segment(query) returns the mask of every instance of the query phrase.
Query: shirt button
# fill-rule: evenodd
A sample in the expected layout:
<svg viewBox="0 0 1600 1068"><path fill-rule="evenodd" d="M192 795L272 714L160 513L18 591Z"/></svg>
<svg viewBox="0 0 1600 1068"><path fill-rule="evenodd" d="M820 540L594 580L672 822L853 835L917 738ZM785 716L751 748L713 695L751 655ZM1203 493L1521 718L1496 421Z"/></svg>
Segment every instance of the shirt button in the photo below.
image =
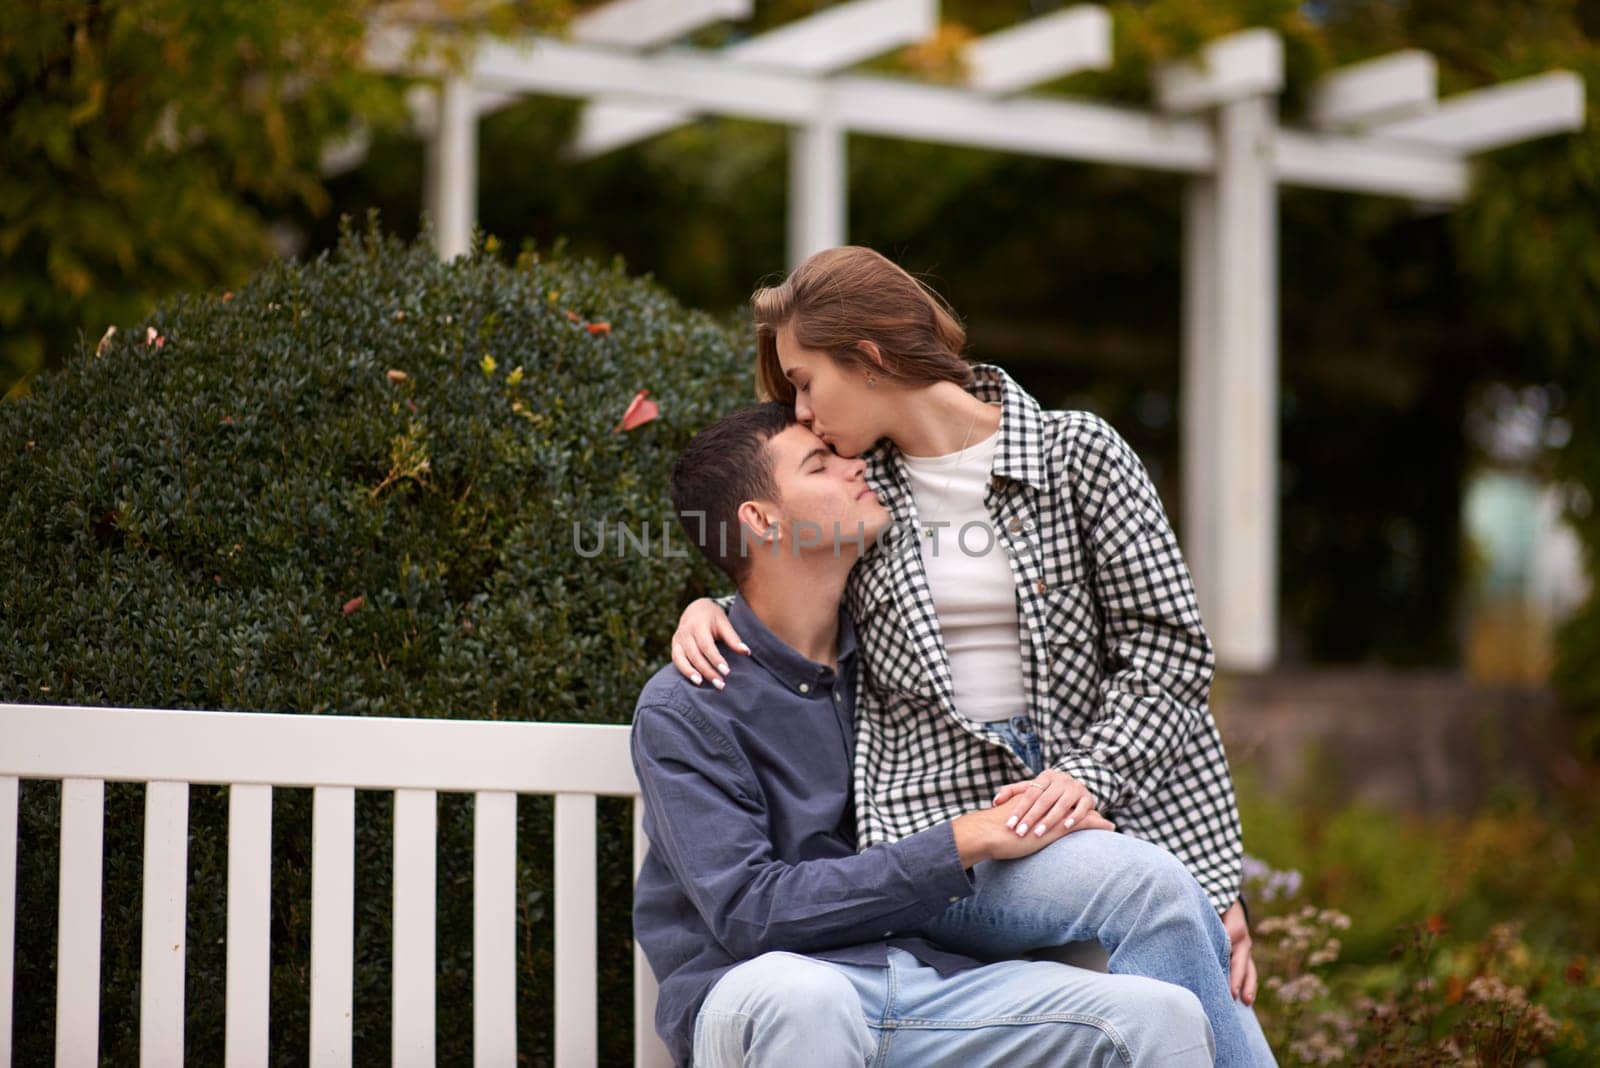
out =
<svg viewBox="0 0 1600 1068"><path fill-rule="evenodd" d="M836 703L842 699L840 694L836 690L833 694L833 698Z"/></svg>
<svg viewBox="0 0 1600 1068"><path fill-rule="evenodd" d="M1035 583L1036 592L1042 594L1046 592L1048 588L1047 583L1041 579Z"/></svg>
<svg viewBox="0 0 1600 1068"><path fill-rule="evenodd" d="M808 693L810 688L809 684L805 683L801 683L798 687L799 691L803 694Z"/></svg>
<svg viewBox="0 0 1600 1068"><path fill-rule="evenodd" d="M1017 519L1013 519L1008 523L1008 528L1013 534L1022 532L1023 526L1021 520Z"/></svg>
<svg viewBox="0 0 1600 1068"><path fill-rule="evenodd" d="M991 487L996 490L1002 489L1004 485L1004 477L997 475L991 477Z"/></svg>
<svg viewBox="0 0 1600 1068"><path fill-rule="evenodd" d="M882 937L886 939L892 937L893 933L892 931L885 931L882 936Z"/></svg>
<svg viewBox="0 0 1600 1068"><path fill-rule="evenodd" d="M951 904L958 902L961 899L957 896L952 896L948 899Z"/></svg>

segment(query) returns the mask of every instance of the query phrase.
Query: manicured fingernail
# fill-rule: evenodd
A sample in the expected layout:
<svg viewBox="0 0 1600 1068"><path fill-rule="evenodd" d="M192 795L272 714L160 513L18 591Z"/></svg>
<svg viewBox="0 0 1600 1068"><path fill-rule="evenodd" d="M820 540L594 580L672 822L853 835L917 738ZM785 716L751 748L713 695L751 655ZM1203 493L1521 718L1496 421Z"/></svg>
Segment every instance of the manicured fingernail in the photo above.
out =
<svg viewBox="0 0 1600 1068"><path fill-rule="evenodd" d="M714 678L712 681L715 688L722 691L725 687L724 682L718 678Z"/></svg>
<svg viewBox="0 0 1600 1068"><path fill-rule="evenodd" d="M741 650L745 652L749 652L750 650L749 646L741 641L738 646Z"/></svg>
<svg viewBox="0 0 1600 1068"><path fill-rule="evenodd" d="M1009 828L1015 827L1017 821L1017 817L1013 816L1006 821L1006 826Z"/></svg>
<svg viewBox="0 0 1600 1068"><path fill-rule="evenodd" d="M720 663L717 665L720 672L725 675L730 672L729 666L725 663Z"/></svg>
<svg viewBox="0 0 1600 1068"><path fill-rule="evenodd" d="M690 676L695 685L700 685L703 681L702 677L697 673L692 673Z"/></svg>
<svg viewBox="0 0 1600 1068"><path fill-rule="evenodd" d="M1035 826L1034 833L1037 836L1042 836L1045 832L1046 828L1046 824L1040 824Z"/></svg>
<svg viewBox="0 0 1600 1068"><path fill-rule="evenodd" d="M1069 828L1075 824L1075 818L1068 817L1065 822L1065 826Z"/></svg>
<svg viewBox="0 0 1600 1068"><path fill-rule="evenodd" d="M1024 835L1027 833L1029 825L1024 822L1019 825L1017 829L1019 836Z"/></svg>

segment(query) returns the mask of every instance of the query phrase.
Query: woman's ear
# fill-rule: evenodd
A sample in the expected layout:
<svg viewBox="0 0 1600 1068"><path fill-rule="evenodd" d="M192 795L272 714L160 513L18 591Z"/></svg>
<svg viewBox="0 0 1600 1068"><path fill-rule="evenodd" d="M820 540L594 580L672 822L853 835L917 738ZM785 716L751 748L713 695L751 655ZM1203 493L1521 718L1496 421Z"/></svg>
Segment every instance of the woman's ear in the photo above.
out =
<svg viewBox="0 0 1600 1068"><path fill-rule="evenodd" d="M869 340L857 341L857 348L870 360L875 364L880 371L885 370L885 365L882 353L876 343Z"/></svg>

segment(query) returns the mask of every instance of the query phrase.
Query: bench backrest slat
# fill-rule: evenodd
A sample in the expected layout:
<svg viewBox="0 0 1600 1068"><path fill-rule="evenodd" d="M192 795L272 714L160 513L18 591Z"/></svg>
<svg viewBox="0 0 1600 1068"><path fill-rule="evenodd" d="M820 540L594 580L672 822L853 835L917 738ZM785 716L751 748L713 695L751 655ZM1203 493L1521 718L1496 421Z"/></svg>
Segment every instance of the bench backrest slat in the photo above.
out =
<svg viewBox="0 0 1600 1068"><path fill-rule="evenodd" d="M635 985L634 994L635 1064L641 1068L648 1065L654 1068L672 1065L664 1047L654 1030L654 1016L658 995L658 985L642 949L635 939L634 946L634 969ZM644 806L642 797L636 797L632 804L633 832L633 874L636 882L645 859L649 844L643 828Z"/></svg>
<svg viewBox="0 0 1600 1068"><path fill-rule="evenodd" d="M272 787L258 784L234 784L229 787L228 889L226 931L226 977L225 1068L265 1068L269 1059Z"/></svg>
<svg viewBox="0 0 1600 1068"><path fill-rule="evenodd" d="M516 876L517 796L512 792L486 791L476 794L474 802L474 971L473 975L474 1063L477 1068L516 1064Z"/></svg>
<svg viewBox="0 0 1600 1068"><path fill-rule="evenodd" d="M393 814L393 972L391 1026L394 1064L434 1064L435 1060L436 880L437 795L431 790L403 789L395 791Z"/></svg>
<svg viewBox="0 0 1600 1068"><path fill-rule="evenodd" d="M62 781L61 795L56 1027L56 1063L60 1065L98 1064L101 904L104 803L104 783L101 779L71 778Z"/></svg>
<svg viewBox="0 0 1600 1068"><path fill-rule="evenodd" d="M140 1061L143 1068L152 1068L183 1063L187 860L189 789L187 783L153 782L146 787L143 876L141 902Z"/></svg>
<svg viewBox="0 0 1600 1068"><path fill-rule="evenodd" d="M348 787L317 787L313 794L313 854L312 859L310 1057L311 1068L348 1068L352 1060L354 913L354 790Z"/></svg>
<svg viewBox="0 0 1600 1068"><path fill-rule="evenodd" d="M596 885L595 799L592 795L558 794L555 800L554 835L556 1065L584 1065L598 1063L596 908L594 889Z"/></svg>
<svg viewBox="0 0 1600 1068"><path fill-rule="evenodd" d="M0 1068L10 1068L13 1024L13 1005L17 868L17 849L19 825L19 780L15 775L0 776Z"/></svg>

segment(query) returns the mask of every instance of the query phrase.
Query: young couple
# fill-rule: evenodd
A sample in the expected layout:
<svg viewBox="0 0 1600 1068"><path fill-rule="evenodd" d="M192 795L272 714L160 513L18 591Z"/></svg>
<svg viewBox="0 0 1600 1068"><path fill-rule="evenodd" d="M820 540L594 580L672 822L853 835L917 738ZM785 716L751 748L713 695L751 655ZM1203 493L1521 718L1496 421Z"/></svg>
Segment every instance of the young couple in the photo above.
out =
<svg viewBox="0 0 1600 1068"><path fill-rule="evenodd" d="M755 294L760 388L771 402L737 412L696 435L673 469L672 496L689 536L738 586L727 612L710 600L690 605L673 640L673 662L646 685L636 708L632 740L650 847L635 894L635 933L661 986L656 1026L679 1064L1273 1064L1252 1009L1256 982L1240 889L1240 832L1225 755L1206 703L1213 663L1184 562L1141 462L1105 423L1082 412L1046 412L999 369L962 361L963 331L946 306L904 271L866 248L840 248L813 255L782 284ZM1109 975L1021 955L1083 940L1105 947Z"/></svg>

